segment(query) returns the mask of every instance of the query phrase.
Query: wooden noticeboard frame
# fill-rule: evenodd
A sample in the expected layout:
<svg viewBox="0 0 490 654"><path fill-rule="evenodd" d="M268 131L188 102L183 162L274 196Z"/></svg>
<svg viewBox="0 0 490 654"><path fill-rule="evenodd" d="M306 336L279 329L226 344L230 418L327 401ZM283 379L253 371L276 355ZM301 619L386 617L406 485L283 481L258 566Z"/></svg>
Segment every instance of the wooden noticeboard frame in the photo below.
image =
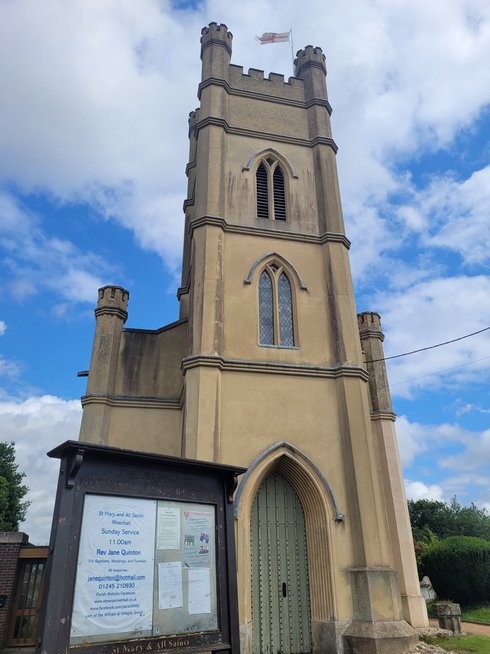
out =
<svg viewBox="0 0 490 654"><path fill-rule="evenodd" d="M39 642L36 654L125 654L131 652L203 651L239 653L235 549L232 510L232 499L237 477L246 469L224 465L132 451L72 441L67 441L47 454L60 460L60 473L52 529Z"/></svg>

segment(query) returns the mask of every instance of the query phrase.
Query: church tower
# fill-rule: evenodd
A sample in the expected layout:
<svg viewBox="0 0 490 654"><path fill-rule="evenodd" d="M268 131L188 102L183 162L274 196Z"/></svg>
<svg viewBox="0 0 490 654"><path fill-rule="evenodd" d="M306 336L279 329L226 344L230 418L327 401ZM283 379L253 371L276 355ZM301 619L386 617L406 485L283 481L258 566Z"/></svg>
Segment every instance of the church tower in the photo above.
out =
<svg viewBox="0 0 490 654"><path fill-rule="evenodd" d="M199 88L200 107L190 115L188 179L179 321L158 330L125 329L127 290L107 286L99 292L96 331L80 440L248 467L235 494L241 654L322 652L404 652L417 640L412 628L427 625L426 606L420 594L394 428L394 420L382 352L382 333L378 314L356 314L349 262L349 244L344 229L330 121L331 108L327 97L325 57L320 48L309 46L298 52L291 79L230 64L233 38L226 26L211 23L201 35L202 78Z"/></svg>

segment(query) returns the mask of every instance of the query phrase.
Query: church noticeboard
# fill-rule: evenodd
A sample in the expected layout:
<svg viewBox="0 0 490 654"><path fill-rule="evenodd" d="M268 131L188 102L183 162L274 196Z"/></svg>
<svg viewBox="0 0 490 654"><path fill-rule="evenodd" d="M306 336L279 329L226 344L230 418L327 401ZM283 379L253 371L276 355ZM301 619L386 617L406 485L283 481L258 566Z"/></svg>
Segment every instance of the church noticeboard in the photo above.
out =
<svg viewBox="0 0 490 654"><path fill-rule="evenodd" d="M38 649L38 653L123 654L131 652L160 652L200 648L209 651L238 651L233 534L230 502L236 478L244 469L72 442L68 442L48 454L61 458L61 471L51 538L52 556L48 565L43 634ZM72 608L66 619L67 606Z"/></svg>

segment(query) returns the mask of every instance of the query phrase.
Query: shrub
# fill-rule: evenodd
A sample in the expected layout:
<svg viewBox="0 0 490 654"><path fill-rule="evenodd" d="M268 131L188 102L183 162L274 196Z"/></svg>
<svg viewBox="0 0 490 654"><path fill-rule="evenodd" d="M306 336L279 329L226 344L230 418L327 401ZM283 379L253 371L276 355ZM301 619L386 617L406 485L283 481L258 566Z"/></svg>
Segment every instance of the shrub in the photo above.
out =
<svg viewBox="0 0 490 654"><path fill-rule="evenodd" d="M490 600L490 542L476 537L462 536L453 536L430 545L420 558L424 574L429 576L438 597L449 597L454 601L462 604L466 604Z"/></svg>

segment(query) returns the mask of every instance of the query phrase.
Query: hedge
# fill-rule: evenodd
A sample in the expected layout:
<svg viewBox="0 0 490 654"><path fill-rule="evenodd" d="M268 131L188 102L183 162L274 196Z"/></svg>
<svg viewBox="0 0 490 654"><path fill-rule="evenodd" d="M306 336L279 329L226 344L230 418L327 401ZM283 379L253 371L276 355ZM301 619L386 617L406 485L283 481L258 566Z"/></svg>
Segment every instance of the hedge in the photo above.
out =
<svg viewBox="0 0 490 654"><path fill-rule="evenodd" d="M442 599L450 599L463 605L490 600L490 541L475 537L465 536L452 536L437 542L430 546L421 556L421 566L423 570L423 574L429 576L438 597Z"/></svg>

